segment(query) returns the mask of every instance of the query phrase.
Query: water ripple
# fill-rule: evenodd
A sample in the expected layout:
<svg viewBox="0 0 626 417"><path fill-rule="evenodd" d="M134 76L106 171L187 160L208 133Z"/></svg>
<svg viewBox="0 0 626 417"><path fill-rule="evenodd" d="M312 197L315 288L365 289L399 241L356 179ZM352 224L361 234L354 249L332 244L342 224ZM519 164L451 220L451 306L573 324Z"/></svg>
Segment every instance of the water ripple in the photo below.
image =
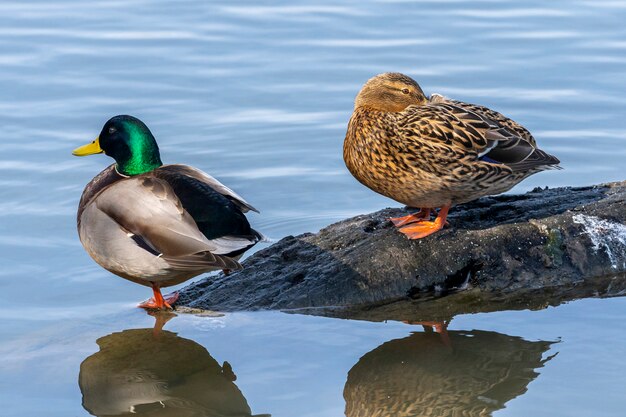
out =
<svg viewBox="0 0 626 417"><path fill-rule="evenodd" d="M215 114L210 123L219 124L246 124L250 123L273 124L315 124L336 117L336 114L331 112L296 112L279 109L254 109L235 111L228 114Z"/></svg>
<svg viewBox="0 0 626 417"><path fill-rule="evenodd" d="M302 39L285 41L285 44L292 45L324 46L329 47L352 48L383 48L422 45L440 45L450 43L450 41L442 38L436 38L432 37L427 39L346 39Z"/></svg>
<svg viewBox="0 0 626 417"><path fill-rule="evenodd" d="M435 87L436 91L441 91L443 95L453 97L471 96L474 97L488 97L509 98L517 100L532 101L561 101L565 99L579 98L582 99L587 95L584 92L573 89L539 89L495 88L472 88L446 87L442 86L440 87Z"/></svg>
<svg viewBox="0 0 626 417"><path fill-rule="evenodd" d="M235 171L222 173L219 177L225 177L251 179L271 178L300 176L304 175L311 176L333 176L346 174L343 170L339 171L335 170L322 169L310 167L290 166L281 166L279 167L270 167L264 168L246 169Z"/></svg>
<svg viewBox="0 0 626 417"><path fill-rule="evenodd" d="M361 7L327 6L248 6L228 6L220 7L221 11L227 14L254 19L268 19L302 17L313 15L329 15L352 16L365 16L371 14Z"/></svg>
<svg viewBox="0 0 626 417"><path fill-rule="evenodd" d="M492 9L465 9L452 11L451 14L467 17L486 19L502 19L506 18L511 19L541 18L564 17L575 15L576 13L570 10L542 8L511 8L502 10Z"/></svg>

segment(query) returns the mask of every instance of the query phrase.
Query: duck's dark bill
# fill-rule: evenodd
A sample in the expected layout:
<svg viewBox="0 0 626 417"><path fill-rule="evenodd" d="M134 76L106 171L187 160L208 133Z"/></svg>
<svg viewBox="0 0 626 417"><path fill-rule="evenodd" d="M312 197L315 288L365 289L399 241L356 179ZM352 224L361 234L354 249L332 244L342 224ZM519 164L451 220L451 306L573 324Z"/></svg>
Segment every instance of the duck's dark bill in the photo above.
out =
<svg viewBox="0 0 626 417"><path fill-rule="evenodd" d="M99 141L99 136L94 141L88 144L82 146L73 150L72 154L76 156L85 156L95 154L102 153L103 151L100 146Z"/></svg>

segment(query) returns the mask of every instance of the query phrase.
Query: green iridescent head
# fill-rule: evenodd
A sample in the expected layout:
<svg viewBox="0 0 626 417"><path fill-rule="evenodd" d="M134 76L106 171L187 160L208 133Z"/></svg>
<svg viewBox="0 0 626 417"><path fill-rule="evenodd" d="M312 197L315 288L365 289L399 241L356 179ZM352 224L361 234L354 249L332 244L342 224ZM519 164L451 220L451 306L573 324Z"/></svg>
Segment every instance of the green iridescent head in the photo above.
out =
<svg viewBox="0 0 626 417"><path fill-rule="evenodd" d="M154 137L146 125L137 118L126 115L120 115L112 118L105 124L98 138L91 143L75 150L73 155L82 156L102 152L116 160L117 171L122 174L132 176L152 171L162 165L158 146Z"/></svg>

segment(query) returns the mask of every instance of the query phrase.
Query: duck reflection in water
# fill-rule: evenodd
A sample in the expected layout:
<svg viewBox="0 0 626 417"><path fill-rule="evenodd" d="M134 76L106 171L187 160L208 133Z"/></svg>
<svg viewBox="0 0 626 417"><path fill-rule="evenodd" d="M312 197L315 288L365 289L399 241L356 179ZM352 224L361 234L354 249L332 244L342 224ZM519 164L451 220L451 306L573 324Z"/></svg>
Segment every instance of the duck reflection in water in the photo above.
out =
<svg viewBox="0 0 626 417"><path fill-rule="evenodd" d="M180 337L171 331L148 329L133 329L111 334L97 340L100 350L83 361L80 367L79 384L83 397L83 407L91 414L97 416L212 417L252 417L251 410L245 398L234 382L236 378L230 365L226 362L220 366L204 347L191 340ZM268 413L256 417L271 417Z"/></svg>
<svg viewBox="0 0 626 417"><path fill-rule="evenodd" d="M508 401L526 392L528 384L539 375L535 370L552 358L541 359L543 355L550 347L553 342L537 341L527 341L520 338L488 331L448 331L443 335L431 330L387 342L363 356L349 372L344 391L346 404L345 413L347 417L403 417L414 416L485 417L504 407Z"/></svg>

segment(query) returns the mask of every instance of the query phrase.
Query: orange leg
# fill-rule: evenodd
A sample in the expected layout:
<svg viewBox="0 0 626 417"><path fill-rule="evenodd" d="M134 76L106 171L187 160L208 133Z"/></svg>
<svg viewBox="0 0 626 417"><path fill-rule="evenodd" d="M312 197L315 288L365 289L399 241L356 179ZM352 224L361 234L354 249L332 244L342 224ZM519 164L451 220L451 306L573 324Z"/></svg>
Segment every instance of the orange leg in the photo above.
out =
<svg viewBox="0 0 626 417"><path fill-rule="evenodd" d="M160 336L164 326L170 319L177 316L176 314L167 310L156 310L152 309L147 311L147 313L155 318L155 323L153 327L153 334L156 338Z"/></svg>
<svg viewBox="0 0 626 417"><path fill-rule="evenodd" d="M450 206L445 206L441 208L437 217L434 221L422 221L416 224L411 224L399 229L401 233L405 234L410 239L419 239L427 236L441 230L446 223L446 219Z"/></svg>
<svg viewBox="0 0 626 417"><path fill-rule="evenodd" d="M430 219L431 213L435 209L427 208L420 208L419 212L405 216L396 218L390 218L390 220L396 227L400 227L412 223L419 222Z"/></svg>
<svg viewBox="0 0 626 417"><path fill-rule="evenodd" d="M447 332L448 322L442 321L421 321L417 322L406 322L407 324L416 325L421 325L426 331L430 330L431 331L434 329L435 332L441 334Z"/></svg>
<svg viewBox="0 0 626 417"><path fill-rule="evenodd" d="M425 332L432 332L433 330L440 335L442 343L447 347L451 347L451 344L447 328L450 322L451 321L405 321L405 323L413 325L422 325Z"/></svg>
<svg viewBox="0 0 626 417"><path fill-rule="evenodd" d="M442 343L447 347L451 347L451 343L447 329L449 322L432 322L430 323L426 322L422 322L422 326L426 332L428 328L433 329L434 327L434 331L440 335Z"/></svg>
<svg viewBox="0 0 626 417"><path fill-rule="evenodd" d="M146 309L172 309L171 303L172 305L179 299L179 294L176 292L169 294L164 298L161 293L160 289L157 284L152 283L152 288L154 297L138 305L138 307Z"/></svg>

